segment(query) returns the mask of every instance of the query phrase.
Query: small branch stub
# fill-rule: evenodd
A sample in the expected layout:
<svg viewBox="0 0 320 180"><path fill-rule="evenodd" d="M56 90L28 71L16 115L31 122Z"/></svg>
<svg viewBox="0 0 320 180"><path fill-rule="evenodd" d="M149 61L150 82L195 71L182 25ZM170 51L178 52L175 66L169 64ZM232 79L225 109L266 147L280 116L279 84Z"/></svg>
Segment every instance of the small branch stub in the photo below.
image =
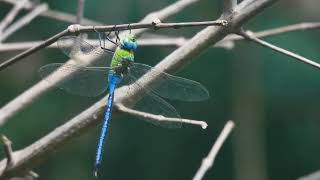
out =
<svg viewBox="0 0 320 180"><path fill-rule="evenodd" d="M202 129L206 129L208 125L207 124L205 121L189 120L191 119L176 118L164 117L166 116L152 114L131 109L121 104L117 104L116 106L120 111L137 117L141 117L143 119L148 119L153 121L164 122L180 122L182 123L196 125L201 126Z"/></svg>

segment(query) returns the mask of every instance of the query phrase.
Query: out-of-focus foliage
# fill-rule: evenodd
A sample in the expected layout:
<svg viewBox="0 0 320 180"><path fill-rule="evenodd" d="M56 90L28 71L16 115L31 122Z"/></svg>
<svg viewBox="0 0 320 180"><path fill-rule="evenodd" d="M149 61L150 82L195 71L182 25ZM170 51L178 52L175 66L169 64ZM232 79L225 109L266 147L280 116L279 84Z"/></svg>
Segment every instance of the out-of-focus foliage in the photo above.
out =
<svg viewBox="0 0 320 180"><path fill-rule="evenodd" d="M291 180L320 168L320 144L319 140L320 132L320 71L270 50L243 41L236 44L236 48L231 51L211 48L200 55L178 75L198 81L209 89L212 98L207 101L198 103L172 102L183 117L208 121L208 130L186 125L182 129L170 130L153 126L129 116L118 119L112 119L109 138L104 156L103 169L103 179L150 179L154 180L175 179L191 179L225 123L229 119L234 119L237 124L235 132L220 152L213 167L204 179L242 179L251 175L242 175L240 171L246 168L246 173L262 172L257 177L265 178L263 172L254 163L260 164L269 179ZM23 148L46 134L98 100L73 96L59 90L53 90L11 119L0 131L5 134L14 142L14 149ZM43 180L93 179L92 169L99 127L98 127L61 148L46 161L35 169ZM0 103L1 107L38 81L37 69L46 63L63 62L67 59L59 50L43 50L0 72ZM149 12L165 7L175 1L163 0L157 1L141 0L121 1L111 0L105 1L101 0L91 1L87 0L85 7L85 17L108 24L136 22ZM249 22L246 28L253 30L260 30L298 22L319 20L320 14L313 7L320 7L320 2L314 0L302 1L296 0L279 2ZM313 59L320 59L319 30L291 33L265 39L270 42ZM8 42L35 40L42 40L64 29L67 24L40 17L8 39ZM168 22L212 20L219 16L223 2L202 0L169 20ZM137 52L136 61L154 65L174 49L173 48L141 47ZM76 12L76 1L58 1L48 1L51 8L71 13ZM201 28L159 30L157 33L192 37ZM10 9L9 5L0 3L0 17L4 16ZM1 60L7 59L19 52L1 53Z"/></svg>

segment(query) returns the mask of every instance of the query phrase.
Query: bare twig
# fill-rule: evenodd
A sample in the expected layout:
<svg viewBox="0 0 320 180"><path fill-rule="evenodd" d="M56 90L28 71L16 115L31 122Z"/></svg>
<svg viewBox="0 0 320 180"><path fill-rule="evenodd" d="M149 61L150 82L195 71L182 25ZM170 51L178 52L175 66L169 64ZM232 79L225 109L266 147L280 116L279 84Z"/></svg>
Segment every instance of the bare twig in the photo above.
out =
<svg viewBox="0 0 320 180"><path fill-rule="evenodd" d="M224 20L219 20L215 21L197 22L174 23L156 23L158 24L153 23L153 21L150 23L144 22L128 24L115 25L101 26L88 26L74 25L70 25L67 30L65 30L58 34L45 41L41 44L38 45L19 54L14 57L7 60L0 64L0 71L5 68L14 63L29 55L30 55L39 50L47 46L48 46L58 40L59 38L68 34L73 34L87 32L95 32L96 30L101 31L115 31L122 30L135 29L158 28L176 28L183 27L202 26L221 25L225 25L228 23ZM138 34L138 32L135 33Z"/></svg>
<svg viewBox="0 0 320 180"><path fill-rule="evenodd" d="M202 160L202 163L200 167L193 178L193 180L201 180L204 176L207 171L211 168L218 153L226 139L228 137L235 125L233 121L228 121L225 126L221 133L212 147L207 157Z"/></svg>
<svg viewBox="0 0 320 180"><path fill-rule="evenodd" d="M284 26L265 30L256 32L253 32L254 36L258 38L262 38L272 36L278 35L290 32L309 30L315 30L320 29L320 22L309 22L307 23L301 23L289 25ZM173 37L157 35L155 37L149 38L139 38L139 45L144 46L177 46L177 47L181 46L189 40L183 37ZM0 52L7 51L23 50L28 49L43 43L43 41L29 41L31 42L26 42L6 43L0 44ZM215 43L215 47L230 49L234 48L234 41L243 40L244 38L238 35L228 35L228 36L216 44ZM53 44L48 47L51 48L57 48L57 44ZM93 41L89 40L89 42L98 43Z"/></svg>
<svg viewBox="0 0 320 180"><path fill-rule="evenodd" d="M35 166L39 159L42 159L46 157L52 152L73 138L78 137L79 135L95 125L98 121L99 115L102 115L107 98L105 97L63 125L57 128L53 131L33 144L15 153L19 153L17 166L15 169L31 168ZM208 27L200 32L189 41L189 43L181 47L169 55L160 63L156 67L163 71L174 72L190 62L192 58L204 51L204 50L220 40L235 28L238 29L244 23L268 6L277 1L275 0L261 0L253 2L247 6L244 6L233 14L232 27ZM51 85L43 86L44 82L39 83L25 92L10 103L11 108L9 108L5 111L0 112L1 116L3 112L10 116L25 107L32 102L51 87ZM135 94L129 96L124 93L126 87L122 87L116 91L115 103L123 103L127 100L131 100L135 98ZM3 174L5 164L4 160L0 162L0 178L9 177L5 175L10 174L10 172ZM241 3L243 3L252 0L246 0ZM16 172L12 168L11 173ZM113 115L118 115L115 111Z"/></svg>
<svg viewBox="0 0 320 180"><path fill-rule="evenodd" d="M27 3L28 0L18 0L20 1L16 1L14 6L11 10L1 22L0 25L0 33L2 33L5 28L12 22L19 12L23 7L25 3Z"/></svg>
<svg viewBox="0 0 320 180"><path fill-rule="evenodd" d="M7 168L13 165L13 158L12 143L5 135L1 135L1 140L4 146L5 153L7 158L6 164L6 168Z"/></svg>
<svg viewBox="0 0 320 180"><path fill-rule="evenodd" d="M306 64L310 65L319 69L320 69L320 64L316 63L316 61L313 61L302 56L284 49L271 44L267 42L262 40L255 37L254 36L250 31L244 32L245 31L241 31L240 34L245 38L262 46L265 47L269 48L275 51L300 61Z"/></svg>
<svg viewBox="0 0 320 180"><path fill-rule="evenodd" d="M135 116L150 120L161 122L179 122L188 124L197 125L202 127L202 129L206 129L208 125L207 124L205 121L192 120L188 119L178 118L173 118L165 117L161 115L156 115L144 112L138 111L128 108L121 104L117 104L116 106L119 111Z"/></svg>
<svg viewBox="0 0 320 180"><path fill-rule="evenodd" d="M162 22L156 23L136 23L119 25L99 26L88 26L74 25L73 29L75 33L95 32L95 30L100 31L113 31L133 29L137 29L152 28L157 29L168 28L172 28L176 29L185 27L202 26L226 26L228 21L224 20L217 20L215 21L194 22L170 23L160 23Z"/></svg>
<svg viewBox="0 0 320 180"><path fill-rule="evenodd" d="M78 0L77 15L76 23L78 24L82 24L82 20L84 11L84 1L86 0Z"/></svg>
<svg viewBox="0 0 320 180"><path fill-rule="evenodd" d="M42 12L46 11L48 7L47 4L43 3L44 4L39 5L34 9L26 15L20 19L18 21L14 23L5 30L0 38L0 41L4 41L5 40L12 34L21 28L29 23Z"/></svg>

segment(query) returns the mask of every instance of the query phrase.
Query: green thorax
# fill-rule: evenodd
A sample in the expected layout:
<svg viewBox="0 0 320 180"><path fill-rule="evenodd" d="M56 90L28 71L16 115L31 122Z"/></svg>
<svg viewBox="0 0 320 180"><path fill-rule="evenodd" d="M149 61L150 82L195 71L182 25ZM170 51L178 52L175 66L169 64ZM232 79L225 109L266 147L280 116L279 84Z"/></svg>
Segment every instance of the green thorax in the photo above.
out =
<svg viewBox="0 0 320 180"><path fill-rule="evenodd" d="M110 67L113 69L117 66L121 64L121 62L123 59L129 61L133 62L134 60L134 52L132 50L128 50L118 47L117 47L113 57L111 63Z"/></svg>

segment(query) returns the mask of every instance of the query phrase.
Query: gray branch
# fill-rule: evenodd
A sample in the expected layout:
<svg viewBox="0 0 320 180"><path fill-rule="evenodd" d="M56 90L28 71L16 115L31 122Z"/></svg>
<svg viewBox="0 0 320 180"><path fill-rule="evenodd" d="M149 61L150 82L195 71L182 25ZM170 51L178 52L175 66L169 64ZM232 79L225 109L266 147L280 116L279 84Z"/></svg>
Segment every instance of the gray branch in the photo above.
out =
<svg viewBox="0 0 320 180"><path fill-rule="evenodd" d="M272 49L272 50L285 55L289 57L293 58L306 64L310 65L319 69L320 69L320 64L315 61L308 59L302 56L284 49L269 43L260 39L255 37L254 34L249 31L246 32L242 31L239 33L245 38L250 41L255 42L255 43L260 45L264 47Z"/></svg>
<svg viewBox="0 0 320 180"><path fill-rule="evenodd" d="M139 111L129 108L121 104L116 104L116 108L120 111L127 114L149 120L156 121L160 123L165 122L180 122L182 123L196 125L201 126L202 129L206 129L208 125L207 124L205 121L201 121L188 119L180 118L173 118L165 117L161 115L157 115Z"/></svg>
<svg viewBox="0 0 320 180"><path fill-rule="evenodd" d="M316 30L320 29L320 22L305 22L303 23L293 24L265 30L256 32L252 32L255 37L260 38L279 35L286 33L295 32L297 31ZM139 38L139 45L144 46L172 46L177 47L181 46L186 43L189 39L182 37L174 37L155 35L149 38ZM9 51L14 51L25 50L39 45L44 43L44 41L31 41L29 42L24 42L4 43L0 44L0 52ZM236 41L245 39L241 36L233 34L234 35L228 35L227 37L215 44L215 47L223 48L228 49L232 49ZM55 43L47 47L50 48L57 48L57 44ZM99 42L94 42L92 39L87 41L94 44Z"/></svg>
<svg viewBox="0 0 320 180"><path fill-rule="evenodd" d="M62 125L44 137L27 147L14 153L13 156L17 157L17 163L10 169L4 172L5 160L0 161L0 178L7 177L9 176L10 172L17 172L22 169L26 169L34 167L37 163L39 159L43 159L59 147L88 130L98 123L99 118L103 113L106 101L106 97L105 97L63 125ZM277 1L275 0L258 0L253 2L250 0L245 0L236 7L236 11L232 15L232 21L230 26L224 27L208 27L198 33L186 44L175 51L168 56L155 67L159 69L171 73L178 71L190 62L192 58L198 55L213 44L214 44L222 39L229 33L242 26L246 22L267 7ZM49 90L54 85L41 81L11 102L5 107L7 107L6 111L1 111L7 113L7 117L1 119L6 119L28 105L45 92ZM126 104L126 101L134 101L142 92L138 90L128 97L124 92L126 87L122 87L117 90L115 98L115 104L119 103ZM142 80L143 83L150 83L156 79L149 78L147 74L137 81ZM60 74L60 80L65 76ZM119 114L115 110L114 115ZM231 19L230 15L227 20ZM13 112L11 108L14 108Z"/></svg>

